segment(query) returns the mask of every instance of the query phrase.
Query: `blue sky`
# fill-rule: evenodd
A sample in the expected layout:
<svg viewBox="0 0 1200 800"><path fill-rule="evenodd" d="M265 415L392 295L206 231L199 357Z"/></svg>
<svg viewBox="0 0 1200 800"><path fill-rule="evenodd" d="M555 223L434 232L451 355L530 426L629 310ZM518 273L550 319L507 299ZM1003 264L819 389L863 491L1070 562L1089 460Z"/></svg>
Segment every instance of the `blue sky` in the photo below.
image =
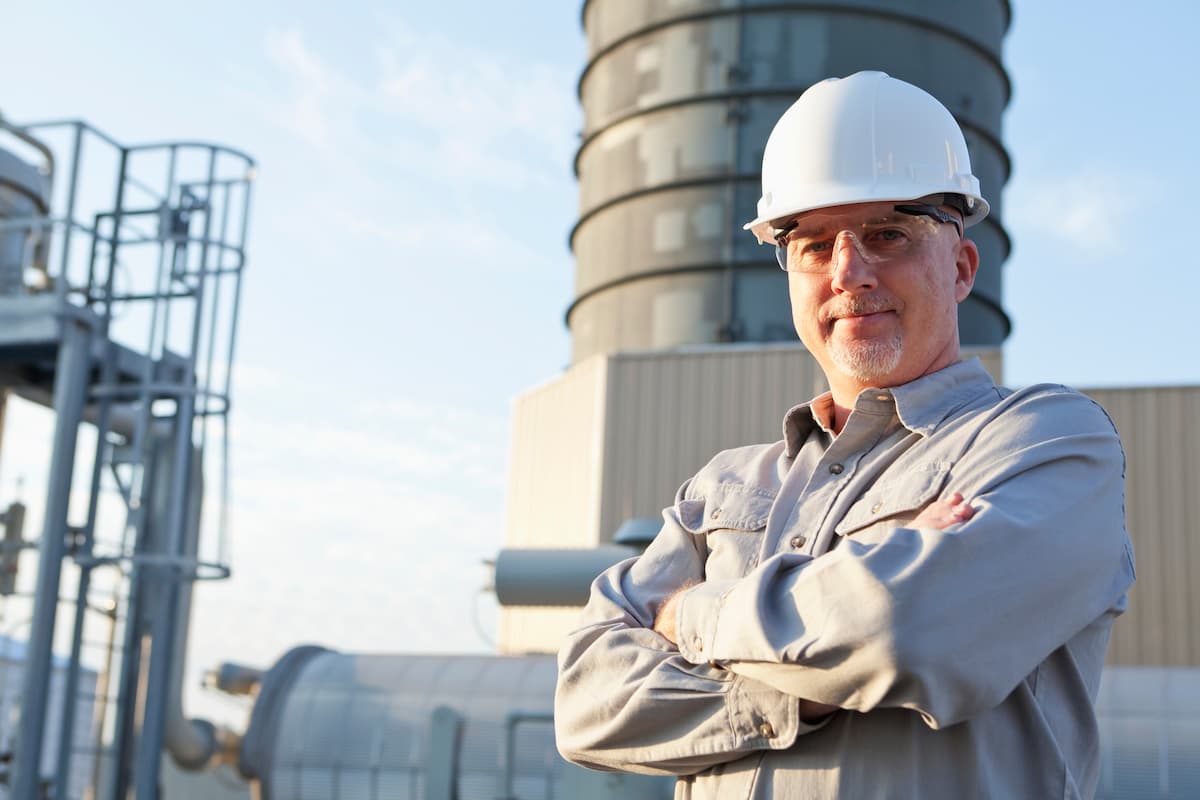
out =
<svg viewBox="0 0 1200 800"><path fill-rule="evenodd" d="M501 546L511 401L518 393L562 371L570 350L561 317L572 292L572 260L565 244L577 201L571 163L581 119L574 88L585 57L577 2L541 0L509 4L377 2L237 4L222 0L187 10L145 2L123 4L121 12L83 3L61 6L5 3L6 46L0 51L0 112L16 122L79 116L126 143L179 138L220 141L247 150L259 161L234 389L233 580L198 588L188 680L226 658L267 666L293 644L313 642L348 651L456 651L489 649L475 627L493 628L491 603L476 592L486 577L480 563ZM1195 255L1177 233L1191 224L1200 172L1194 152L1197 11L1187 3L1092 3L1085 18L1056 3L1016 1L1005 57L1015 87L1004 130L1015 167L1003 199L1014 251L1005 268L1005 303L1015 327L1006 348L1007 378L1014 385L1050 380L1084 386L1200 383L1193 307L1200 290ZM13 497L20 478L26 503L39 505L51 420L38 409L18 407L11 412L0 470L0 506ZM218 715L240 709L192 690L191 700Z"/></svg>

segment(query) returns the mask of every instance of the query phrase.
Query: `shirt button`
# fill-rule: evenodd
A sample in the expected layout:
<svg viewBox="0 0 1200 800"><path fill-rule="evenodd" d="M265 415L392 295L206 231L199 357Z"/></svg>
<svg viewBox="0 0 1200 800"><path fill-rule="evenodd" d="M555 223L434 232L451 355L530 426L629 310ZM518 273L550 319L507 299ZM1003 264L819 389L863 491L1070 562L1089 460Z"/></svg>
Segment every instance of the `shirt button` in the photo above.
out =
<svg viewBox="0 0 1200 800"><path fill-rule="evenodd" d="M711 512L711 519L719 519L722 509L718 507Z"/></svg>
<svg viewBox="0 0 1200 800"><path fill-rule="evenodd" d="M703 642L701 637L698 636L693 639L693 647L696 652L703 652Z"/></svg>
<svg viewBox="0 0 1200 800"><path fill-rule="evenodd" d="M759 734L764 738L770 739L775 737L775 733L772 726L769 722L764 722L759 725Z"/></svg>
<svg viewBox="0 0 1200 800"><path fill-rule="evenodd" d="M806 541L806 537L799 535L791 538L790 542L790 546L795 549L799 549L804 545Z"/></svg>
<svg viewBox="0 0 1200 800"><path fill-rule="evenodd" d="M881 510L882 506L882 502L877 502L872 505L870 510L872 514L877 513Z"/></svg>
<svg viewBox="0 0 1200 800"><path fill-rule="evenodd" d="M844 468L842 464L838 463L835 463L829 466L829 471L834 474L841 474Z"/></svg>

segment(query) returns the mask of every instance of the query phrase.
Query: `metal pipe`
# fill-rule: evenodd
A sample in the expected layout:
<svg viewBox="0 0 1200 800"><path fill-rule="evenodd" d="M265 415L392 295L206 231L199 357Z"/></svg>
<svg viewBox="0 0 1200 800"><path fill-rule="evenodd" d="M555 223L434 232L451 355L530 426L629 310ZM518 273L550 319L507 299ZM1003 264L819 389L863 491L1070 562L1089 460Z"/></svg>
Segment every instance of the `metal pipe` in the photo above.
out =
<svg viewBox="0 0 1200 800"><path fill-rule="evenodd" d="M61 710L57 766L54 795L57 800L67 800L67 795L74 735L75 709L71 699L77 695L81 661L81 655L92 567L87 561L79 561L80 574L77 590L71 641L71 654L64 683L64 702ZM82 532L85 555L91 555L95 537L95 528L99 507L100 484L104 466L106 449L112 446L107 440L113 415L113 398L106 396L99 398L99 407L95 415L96 444L90 484L87 517ZM111 304L107 304L97 332L105 353L100 370L100 385L109 385L116 380L115 345L110 338Z"/></svg>
<svg viewBox="0 0 1200 800"><path fill-rule="evenodd" d="M130 568L129 591L126 599L125 626L122 639L120 672L118 676L117 699L115 710L113 742L111 749L114 755L106 800L121 800L125 797L129 779L128 756L134 734L141 657L141 615L144 567L136 562ZM133 550L140 551L144 537L144 525L138 524L134 532Z"/></svg>
<svg viewBox="0 0 1200 800"><path fill-rule="evenodd" d="M8 123L0 113L0 127L40 152L46 160L47 174L53 176L55 165L55 160L52 150L46 145L28 132L25 128Z"/></svg>
<svg viewBox="0 0 1200 800"><path fill-rule="evenodd" d="M72 225L74 218L77 196L80 157L82 144L82 128L75 126L72 148L71 165L68 182L68 193L64 217L67 223L63 230L63 241L61 251L59 277L64 285L68 284L67 275L69 260L70 245L73 232Z"/></svg>
<svg viewBox="0 0 1200 800"><path fill-rule="evenodd" d="M207 688L219 690L228 694L247 696L254 694L261 684L265 674L265 670L233 662L223 662L216 667L207 671L204 678L204 684Z"/></svg>
<svg viewBox="0 0 1200 800"><path fill-rule="evenodd" d="M77 696L81 661L81 655L92 566L81 562L71 640L71 654L64 683L58 743L56 776L52 796L57 800L67 800L74 732L76 709L72 699ZM93 541L90 529L94 519L94 511L89 510L89 524L85 529L85 551L91 553ZM97 465L101 458L97 453Z"/></svg>
<svg viewBox="0 0 1200 800"><path fill-rule="evenodd" d="M173 625L174 631L170 672L165 699L166 705L164 743L177 765L186 770L199 770L208 763L217 750L217 729L210 721L198 719L188 719L184 712L182 695L190 617L191 600L194 581L186 578L175 584L178 594L178 606ZM201 467L203 456L198 450L192 456L191 485L188 497L188 515L183 556L195 558L198 553L203 485Z"/></svg>
<svg viewBox="0 0 1200 800"><path fill-rule="evenodd" d="M79 423L81 419L89 373L90 330L82 317L68 316L62 326L55 382L55 404L56 420L42 536L39 569L34 597L34 615L30 635L23 685L22 702L12 780L12 800L40 800L39 777L51 664L53 636L67 525L67 513Z"/></svg>
<svg viewBox="0 0 1200 800"><path fill-rule="evenodd" d="M129 780L129 761L130 747L135 737L135 705L139 687L143 643L141 609L147 570L135 562L130 571L130 588L127 600L126 619L113 749L115 755L110 794L111 800L124 800ZM116 178L117 188L111 215L112 235L109 245L109 260L104 292L104 312L111 315L113 282L119 244L119 236L124 206L125 178L128 167L129 151L113 141L121 153ZM145 538L144 509L140 506L131 513L137 514L138 522L135 526L126 525L126 539L133 526L134 553L140 552ZM96 234L92 237L87 286L90 293L93 287L97 245L100 239L99 213L96 218ZM143 397L142 415L150 415L150 400ZM135 447L143 446L136 434L131 444Z"/></svg>
<svg viewBox="0 0 1200 800"><path fill-rule="evenodd" d="M8 388L4 386L0 386L0 457L3 453L3 444L7 404L9 396L9 392ZM3 459L0 459L1 464Z"/></svg>
<svg viewBox="0 0 1200 800"><path fill-rule="evenodd" d="M104 731L105 724L110 703L108 696L111 678L116 635L118 602L115 593L108 610L104 612L109 619L108 635L106 645L104 667L98 678L96 694L100 699L94 710L94 731ZM102 790L102 772L104 765L103 748L96 747L93 754L92 773L92 784L85 793L85 800L97 800Z"/></svg>
<svg viewBox="0 0 1200 800"><path fill-rule="evenodd" d="M230 327L228 342L227 366L224 378L224 396L231 399L233 363L238 329L243 272L250 217L250 205L254 166L251 161L244 187L243 216L237 249L238 265L234 279ZM223 562L228 552L228 511L230 502L229 457L229 416L225 417L222 434L221 475L218 533L218 560Z"/></svg>
<svg viewBox="0 0 1200 800"><path fill-rule="evenodd" d="M166 723L164 706L171 669L170 629L179 606L179 575L175 570L160 569L155 577L162 582L166 602L156 610L157 616L153 625L155 647L151 659L145 694L145 711L136 762L134 784L138 800L154 800L157 796L161 751ZM176 422L165 526L163 531L164 551L169 554L181 554L185 530L193 446L194 393L186 390L177 401L175 418ZM204 316L205 276L209 255L209 247L202 244L188 360L188 368L182 382L185 389L195 389L195 367ZM209 150L208 183L215 177L215 151ZM212 225L212 213L205 212L204 240L209 238Z"/></svg>
<svg viewBox="0 0 1200 800"><path fill-rule="evenodd" d="M618 545L607 545L588 549L502 549L496 557L494 572L494 586L497 598L501 606L583 606L587 600L591 583L598 575L610 566L640 553L639 549Z"/></svg>

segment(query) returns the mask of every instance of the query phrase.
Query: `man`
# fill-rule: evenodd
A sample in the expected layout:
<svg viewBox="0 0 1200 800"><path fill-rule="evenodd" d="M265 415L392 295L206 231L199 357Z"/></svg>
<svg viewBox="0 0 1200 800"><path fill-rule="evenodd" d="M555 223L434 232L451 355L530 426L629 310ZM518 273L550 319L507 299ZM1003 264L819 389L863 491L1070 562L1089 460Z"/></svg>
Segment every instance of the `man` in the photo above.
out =
<svg viewBox="0 0 1200 800"><path fill-rule="evenodd" d="M795 329L828 378L831 391L786 413L783 441L722 452L681 488L655 540L641 558L618 564L596 579L581 626L562 648L555 714L559 749L570 760L594 768L677 775L679 798L1071 798L1092 796L1099 776L1098 733L1092 706L1111 627L1133 580L1132 554L1124 526L1122 449L1112 423L1094 402L1063 386L1038 386L1015 392L996 386L977 360L960 361L956 309L972 288L978 265L977 247L962 232L988 213L960 131L949 112L924 91L875 71L815 84L782 116L765 147L759 217L747 226L776 249L788 277Z"/></svg>

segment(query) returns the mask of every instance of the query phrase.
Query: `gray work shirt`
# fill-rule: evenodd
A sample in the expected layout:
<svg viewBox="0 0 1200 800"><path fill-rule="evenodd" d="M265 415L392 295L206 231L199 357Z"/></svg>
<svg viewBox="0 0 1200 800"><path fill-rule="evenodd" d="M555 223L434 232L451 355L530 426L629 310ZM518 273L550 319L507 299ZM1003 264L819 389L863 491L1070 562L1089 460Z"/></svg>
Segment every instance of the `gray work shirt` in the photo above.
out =
<svg viewBox="0 0 1200 800"><path fill-rule="evenodd" d="M558 747L567 759L593 768L678 775L677 798L1072 798L1093 796L1099 769L1098 733L1093 704L1111 628L1134 578L1132 553L1124 525L1122 449L1110 419L1091 399L1062 386L1036 386L1015 392L996 386L976 359L956 364L900 387L862 391L840 435L831 436L828 394L787 412L782 442L723 451L681 488L659 534L641 557L616 565L596 579L580 625L560 650L555 719ZM974 518L943 530L908 526L926 505L957 490L977 509ZM691 584L678 605L678 648L651 629L658 609L677 590ZM798 697L843 708L815 725L800 721Z"/></svg>

